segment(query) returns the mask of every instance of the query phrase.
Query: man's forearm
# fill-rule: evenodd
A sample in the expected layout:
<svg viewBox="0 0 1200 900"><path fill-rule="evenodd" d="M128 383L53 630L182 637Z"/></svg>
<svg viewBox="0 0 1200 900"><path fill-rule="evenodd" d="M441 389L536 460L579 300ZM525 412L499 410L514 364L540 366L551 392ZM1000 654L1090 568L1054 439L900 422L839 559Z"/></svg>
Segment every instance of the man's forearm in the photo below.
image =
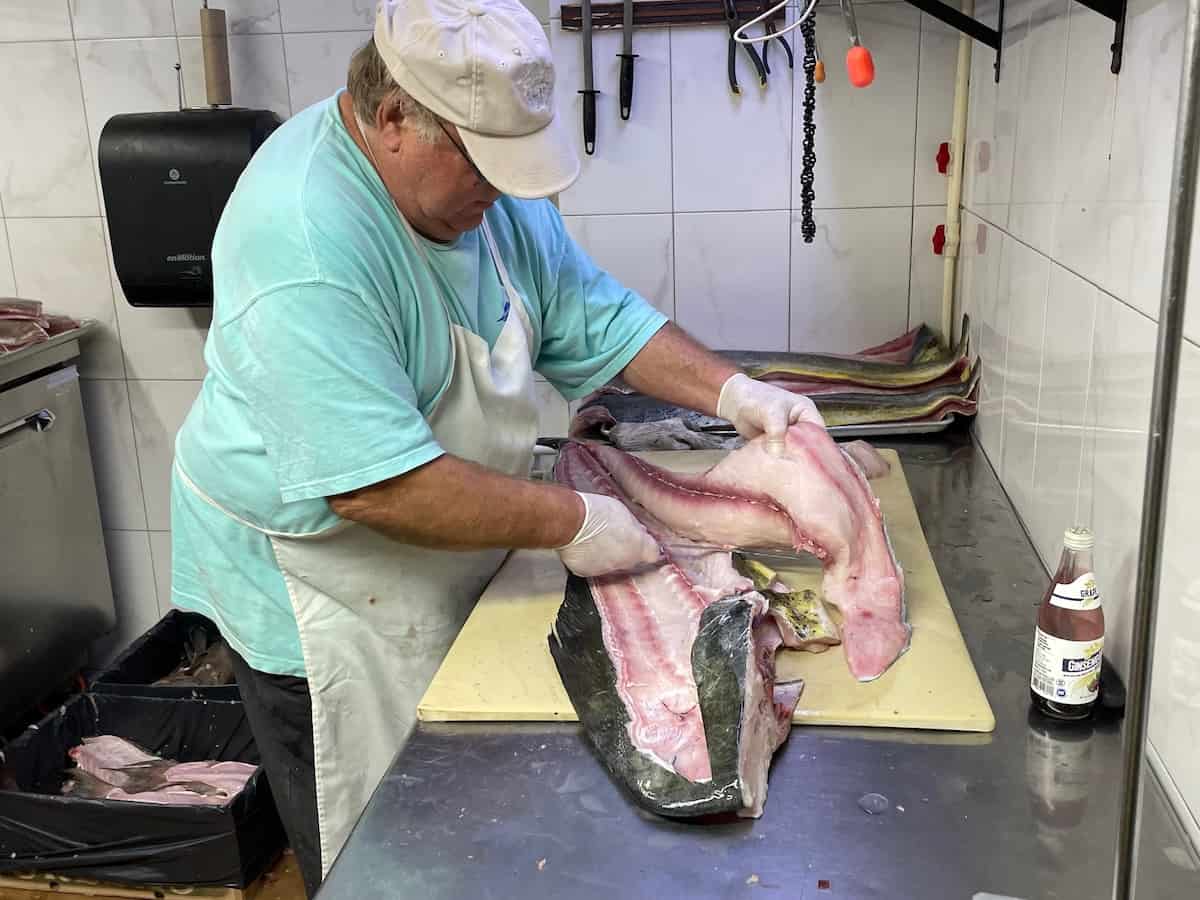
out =
<svg viewBox="0 0 1200 900"><path fill-rule="evenodd" d="M424 547L464 550L491 548L557 548L569 543L581 527L584 516L584 504L573 490L554 484L514 478L448 454L399 477L330 499L330 507L340 517L363 524L398 541Z"/></svg>
<svg viewBox="0 0 1200 900"><path fill-rule="evenodd" d="M632 387L640 392L668 402L714 416L721 388L727 379L740 370L706 348L673 323L666 323L622 371L622 378Z"/></svg>

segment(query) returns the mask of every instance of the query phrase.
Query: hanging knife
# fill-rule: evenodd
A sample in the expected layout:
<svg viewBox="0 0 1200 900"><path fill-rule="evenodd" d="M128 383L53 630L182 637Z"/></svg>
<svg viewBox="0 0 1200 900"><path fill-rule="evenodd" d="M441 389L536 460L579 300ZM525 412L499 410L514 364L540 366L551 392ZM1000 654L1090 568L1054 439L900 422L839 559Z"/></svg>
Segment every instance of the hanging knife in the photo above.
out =
<svg viewBox="0 0 1200 900"><path fill-rule="evenodd" d="M592 13L591 0L581 0L583 61L584 73L584 89L579 92L583 95L583 133L585 154L592 155L595 149L596 129L596 92L594 85L592 42Z"/></svg>
<svg viewBox="0 0 1200 900"><path fill-rule="evenodd" d="M637 55L632 52L632 36L634 24L634 0L624 0L623 11L623 52L617 55L621 58L620 77L620 114L622 121L630 118L633 89L634 60Z"/></svg>

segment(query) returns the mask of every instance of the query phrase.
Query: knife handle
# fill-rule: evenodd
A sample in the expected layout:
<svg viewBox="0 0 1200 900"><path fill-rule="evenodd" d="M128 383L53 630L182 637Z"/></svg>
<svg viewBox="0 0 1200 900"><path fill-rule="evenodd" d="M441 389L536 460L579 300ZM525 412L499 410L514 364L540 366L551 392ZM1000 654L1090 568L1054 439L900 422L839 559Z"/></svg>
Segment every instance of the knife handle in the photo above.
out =
<svg viewBox="0 0 1200 900"><path fill-rule="evenodd" d="M596 138L596 96L599 92L595 90L581 90L580 92L583 96L583 127L584 149L587 155L594 154Z"/></svg>
<svg viewBox="0 0 1200 900"><path fill-rule="evenodd" d="M622 120L630 119L633 88L634 60L638 54L622 54L617 54L621 59L619 91L620 89L620 116Z"/></svg>

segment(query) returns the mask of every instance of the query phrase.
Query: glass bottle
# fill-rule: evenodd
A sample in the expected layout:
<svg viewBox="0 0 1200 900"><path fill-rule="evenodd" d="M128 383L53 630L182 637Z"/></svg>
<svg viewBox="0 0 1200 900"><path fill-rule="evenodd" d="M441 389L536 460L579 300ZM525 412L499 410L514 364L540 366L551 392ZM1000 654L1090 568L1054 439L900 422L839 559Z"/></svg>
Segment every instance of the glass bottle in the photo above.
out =
<svg viewBox="0 0 1200 900"><path fill-rule="evenodd" d="M1077 526L1065 531L1059 566L1038 609L1030 687L1032 703L1044 714L1057 719L1082 719L1090 716L1098 698L1105 625L1100 595L1093 570L1092 551L1095 539L1089 529Z"/></svg>

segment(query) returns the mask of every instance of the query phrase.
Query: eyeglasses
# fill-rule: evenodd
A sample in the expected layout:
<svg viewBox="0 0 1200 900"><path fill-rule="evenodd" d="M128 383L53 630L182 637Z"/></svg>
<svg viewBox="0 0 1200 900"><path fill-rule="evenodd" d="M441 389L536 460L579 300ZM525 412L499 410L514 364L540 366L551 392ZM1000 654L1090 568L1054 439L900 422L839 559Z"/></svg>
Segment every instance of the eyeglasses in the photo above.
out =
<svg viewBox="0 0 1200 900"><path fill-rule="evenodd" d="M480 184L488 184L488 180L478 168L466 151L464 147L457 142L446 127L445 123L438 121L439 126L449 141L458 151L474 172Z"/></svg>

